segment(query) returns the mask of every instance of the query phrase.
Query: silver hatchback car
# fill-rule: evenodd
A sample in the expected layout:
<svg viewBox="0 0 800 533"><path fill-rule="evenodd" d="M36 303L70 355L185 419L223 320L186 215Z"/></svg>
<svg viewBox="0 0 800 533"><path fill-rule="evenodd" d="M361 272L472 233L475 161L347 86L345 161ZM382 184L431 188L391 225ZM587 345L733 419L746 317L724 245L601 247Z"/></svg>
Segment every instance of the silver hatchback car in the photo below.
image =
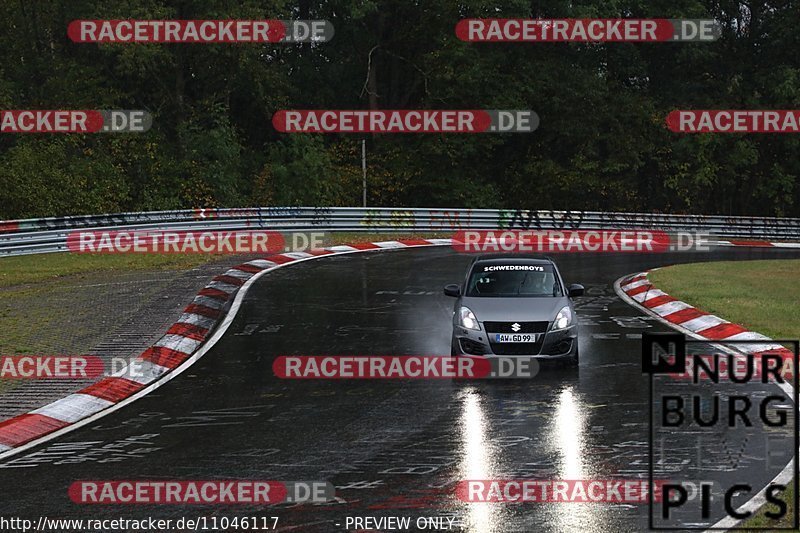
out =
<svg viewBox="0 0 800 533"><path fill-rule="evenodd" d="M548 257L517 255L484 255L476 258L472 263L462 284L447 285L444 289L445 295L457 297L454 308L451 355L500 356L531 356L541 359L550 359L573 365L579 362L577 319L571 298L582 295L585 287L576 283L566 287L553 260Z"/></svg>

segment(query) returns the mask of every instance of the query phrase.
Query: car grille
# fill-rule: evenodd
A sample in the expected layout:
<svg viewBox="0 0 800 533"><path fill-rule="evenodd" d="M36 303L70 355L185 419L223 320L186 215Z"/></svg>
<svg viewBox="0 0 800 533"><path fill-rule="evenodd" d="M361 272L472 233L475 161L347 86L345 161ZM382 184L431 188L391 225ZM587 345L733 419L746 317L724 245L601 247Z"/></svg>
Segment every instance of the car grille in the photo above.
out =
<svg viewBox="0 0 800 533"><path fill-rule="evenodd" d="M546 333L549 322L545 321L527 322L523 322L484 322L484 327L487 333ZM512 328L512 324L519 324L520 329L515 332Z"/></svg>
<svg viewBox="0 0 800 533"><path fill-rule="evenodd" d="M540 341L533 343L490 343L492 350L495 355L538 355L542 347L544 335L542 335Z"/></svg>

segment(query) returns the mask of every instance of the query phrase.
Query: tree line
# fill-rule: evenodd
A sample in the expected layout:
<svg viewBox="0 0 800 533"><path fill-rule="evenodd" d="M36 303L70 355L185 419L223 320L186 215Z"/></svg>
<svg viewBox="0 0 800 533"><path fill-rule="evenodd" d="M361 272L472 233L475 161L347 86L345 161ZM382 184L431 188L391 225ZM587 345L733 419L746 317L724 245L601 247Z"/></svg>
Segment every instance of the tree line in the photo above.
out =
<svg viewBox="0 0 800 533"><path fill-rule="evenodd" d="M798 136L790 134L678 134L665 128L665 115L675 109L797 109L800 104L800 11L794 1L672 0L497 1L469 0L239 0L129 0L120 3L94 0L0 1L0 109L145 109L154 116L152 130L137 134L0 134L0 219L92 213L186 208L297 205L342 206L361 205L361 135L282 134L273 129L270 117L279 109L533 109L541 119L537 131L524 134L386 134L367 136L369 206L592 210L800 216ZM460 19L473 17L522 18L713 18L723 26L720 40L709 43L469 43L458 40L453 29ZM336 28L332 42L316 44L77 44L67 38L67 25L74 19L326 19Z"/></svg>

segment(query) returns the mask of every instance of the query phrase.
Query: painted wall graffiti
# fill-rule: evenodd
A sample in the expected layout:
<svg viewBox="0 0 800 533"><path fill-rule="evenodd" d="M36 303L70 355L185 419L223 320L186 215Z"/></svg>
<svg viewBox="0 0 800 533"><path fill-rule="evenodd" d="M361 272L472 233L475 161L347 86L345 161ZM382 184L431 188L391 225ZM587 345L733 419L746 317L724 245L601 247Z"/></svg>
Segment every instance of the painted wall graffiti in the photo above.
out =
<svg viewBox="0 0 800 533"><path fill-rule="evenodd" d="M267 207L258 209L260 215L268 217L297 217L301 216L302 211L300 207L290 206L272 207Z"/></svg>
<svg viewBox="0 0 800 533"><path fill-rule="evenodd" d="M498 227L502 229L519 229L523 230L540 229L576 229L581 227L584 217L584 212L578 211L505 210L500 210L498 217Z"/></svg>
<svg viewBox="0 0 800 533"><path fill-rule="evenodd" d="M430 210L430 224L432 230L454 230L471 227L472 210Z"/></svg>
<svg viewBox="0 0 800 533"><path fill-rule="evenodd" d="M734 235L740 237L769 238L796 237L800 235L800 220L794 219L761 218L755 217L730 217L695 215L647 214L613 213L598 213L599 222L603 227L616 228L625 228L672 229L696 231L706 231L723 235Z"/></svg>
<svg viewBox="0 0 800 533"><path fill-rule="evenodd" d="M700 231L746 238L783 238L800 237L800 219L790 219L747 217L730 217L695 215L681 215L650 213L610 213L571 211L516 210L499 210L497 218L497 227L501 229L520 230L571 229L634 229L638 228L664 230Z"/></svg>
<svg viewBox="0 0 800 533"><path fill-rule="evenodd" d="M536 230L557 229L647 229L673 231L696 231L734 239L783 239L800 240L800 218L774 218L703 215L683 215L652 213L611 213L580 211L530 210L410 209L373 208L363 211L351 209L341 211L337 208L320 206L314 207L274 206L272 207L219 209L213 208L163 212L127 213L77 216L24 220L0 221L0 234L7 245L13 245L14 233L54 230L69 230L102 226L121 227L144 223L203 222L215 219L243 219L250 225L291 227L302 223L323 228L358 217L360 227L379 229L414 228L443 232L474 228L480 229Z"/></svg>
<svg viewBox="0 0 800 533"><path fill-rule="evenodd" d="M332 216L333 212L331 208L323 207L314 207L312 217L312 225L317 226L323 226L328 225L331 221Z"/></svg>
<svg viewBox="0 0 800 533"><path fill-rule="evenodd" d="M411 227L415 227L416 223L416 219L414 211L408 210L375 210L367 210L360 222L361 226L378 228L387 226L392 228Z"/></svg>

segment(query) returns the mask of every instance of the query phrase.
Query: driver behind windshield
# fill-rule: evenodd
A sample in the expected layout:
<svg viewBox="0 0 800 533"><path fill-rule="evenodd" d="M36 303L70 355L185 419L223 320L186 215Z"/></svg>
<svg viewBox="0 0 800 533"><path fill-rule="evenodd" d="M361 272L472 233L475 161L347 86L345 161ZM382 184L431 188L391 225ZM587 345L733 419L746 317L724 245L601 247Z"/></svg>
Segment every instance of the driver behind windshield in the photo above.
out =
<svg viewBox="0 0 800 533"><path fill-rule="evenodd" d="M560 291L551 268L547 265L542 265L536 270L517 270L513 269L485 271L486 266L472 274L468 287L467 296L500 296L504 297L515 296L560 296Z"/></svg>

